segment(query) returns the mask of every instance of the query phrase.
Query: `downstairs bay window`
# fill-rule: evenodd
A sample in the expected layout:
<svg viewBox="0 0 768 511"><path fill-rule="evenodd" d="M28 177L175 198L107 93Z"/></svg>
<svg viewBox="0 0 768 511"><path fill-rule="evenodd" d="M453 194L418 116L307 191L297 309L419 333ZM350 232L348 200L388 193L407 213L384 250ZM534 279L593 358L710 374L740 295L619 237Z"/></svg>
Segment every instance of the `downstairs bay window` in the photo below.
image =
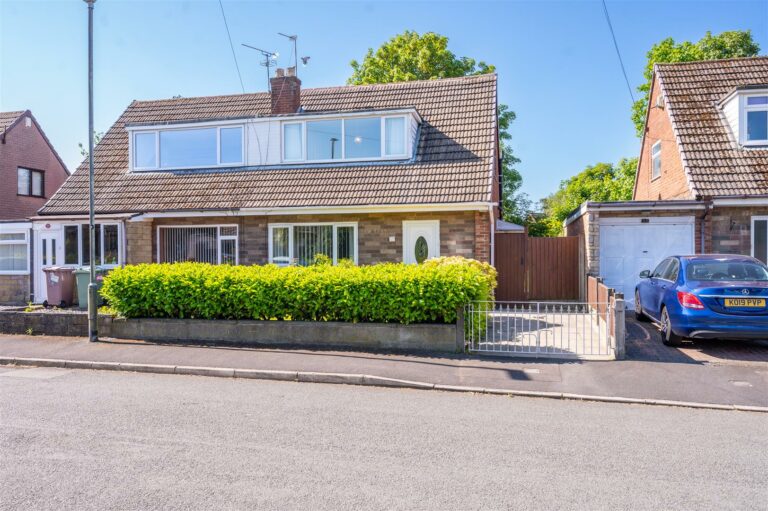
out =
<svg viewBox="0 0 768 511"><path fill-rule="evenodd" d="M315 223L311 224L269 224L269 262L280 265L287 265L294 264L304 266L312 264L316 255L323 255L327 257L335 264L344 259L350 260L357 264L357 223Z"/></svg>
<svg viewBox="0 0 768 511"><path fill-rule="evenodd" d="M158 248L157 261L163 263L186 262L199 262L213 264L238 264L238 225L204 225L200 226L158 226Z"/></svg>

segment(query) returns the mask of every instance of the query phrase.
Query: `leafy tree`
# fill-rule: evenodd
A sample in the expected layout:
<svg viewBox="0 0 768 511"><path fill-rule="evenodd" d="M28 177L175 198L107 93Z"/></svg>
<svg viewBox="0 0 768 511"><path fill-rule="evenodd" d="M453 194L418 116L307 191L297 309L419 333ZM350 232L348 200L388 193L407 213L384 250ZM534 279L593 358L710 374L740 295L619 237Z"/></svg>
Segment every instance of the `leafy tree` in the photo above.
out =
<svg viewBox="0 0 768 511"><path fill-rule="evenodd" d="M361 64L356 60L352 61L353 74L348 80L348 84L354 85L424 80L491 73L495 71L494 67L467 57L458 57L448 49L448 38L430 31L422 35L414 31L407 31L395 36L375 51L370 47Z"/></svg>
<svg viewBox="0 0 768 511"><path fill-rule="evenodd" d="M536 230L544 235L553 236L559 235L562 230L562 224L569 214L586 201L608 201L631 200L637 164L637 158L625 159L620 160L616 165L608 163L599 163L588 167L578 174L561 182L557 191L542 200L543 215L535 223Z"/></svg>
<svg viewBox="0 0 768 511"><path fill-rule="evenodd" d="M353 85L435 79L492 73L495 72L495 67L468 57L458 57L448 49L448 38L439 34L428 32L421 35L413 31L407 31L395 36L376 50L369 49L361 64L356 59L351 62L353 73L347 82ZM505 220L521 224L525 222L531 204L526 195L520 192L522 185L522 177L515 166L521 162L514 154L510 145L511 137L509 130L511 124L515 119L515 113L503 104L498 106L498 116L502 163L502 213Z"/></svg>
<svg viewBox="0 0 768 511"><path fill-rule="evenodd" d="M747 31L727 31L716 35L706 32L705 36L697 42L685 41L677 44L671 36L654 45L647 54L647 61L644 73L646 83L638 87L638 91L643 93L643 97L635 102L632 108L632 119L635 125L638 136L642 136L650 93L654 63L671 63L756 56L760 50L758 44L754 42L751 32Z"/></svg>

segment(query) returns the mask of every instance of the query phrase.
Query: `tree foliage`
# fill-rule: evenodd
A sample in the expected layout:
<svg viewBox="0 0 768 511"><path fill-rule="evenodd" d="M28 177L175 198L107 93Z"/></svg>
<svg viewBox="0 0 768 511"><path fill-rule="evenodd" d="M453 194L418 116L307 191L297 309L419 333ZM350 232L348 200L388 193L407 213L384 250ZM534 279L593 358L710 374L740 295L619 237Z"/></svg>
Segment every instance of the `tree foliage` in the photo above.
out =
<svg viewBox="0 0 768 511"><path fill-rule="evenodd" d="M637 164L637 158L625 159L620 160L617 164L599 163L587 167L577 175L561 182L556 192L542 200L543 215L534 222L536 230L540 235L557 236L562 232L562 224L569 214L586 201L611 201L630 200L632 196ZM529 225L529 231L533 230Z"/></svg>
<svg viewBox="0 0 768 511"><path fill-rule="evenodd" d="M644 71L645 83L637 88L644 95L634 103L632 110L632 119L635 125L638 136L642 136L650 94L654 63L672 63L756 56L760 50L758 44L754 42L751 32L747 31L727 31L716 35L706 32L705 36L697 42L684 41L677 44L672 37L667 38L654 45L647 54L647 63Z"/></svg>
<svg viewBox="0 0 768 511"><path fill-rule="evenodd" d="M495 67L468 57L458 57L448 49L448 38L430 31L422 35L414 31L407 31L395 36L376 50L369 48L361 64L356 60L352 61L353 74L348 80L349 84L354 85L399 82L418 80L426 80L491 73L495 71Z"/></svg>
<svg viewBox="0 0 768 511"><path fill-rule="evenodd" d="M495 66L467 57L458 57L448 49L448 38L432 32L422 34L412 31L407 31L393 37L376 50L369 49L362 62L352 61L353 74L348 80L349 84L355 85L437 79L491 73L495 72ZM502 163L502 214L506 220L521 224L527 219L530 202L526 195L521 192L522 177L515 166L521 162L514 154L510 144L512 138L509 130L516 114L506 105L501 104L498 108L499 133Z"/></svg>

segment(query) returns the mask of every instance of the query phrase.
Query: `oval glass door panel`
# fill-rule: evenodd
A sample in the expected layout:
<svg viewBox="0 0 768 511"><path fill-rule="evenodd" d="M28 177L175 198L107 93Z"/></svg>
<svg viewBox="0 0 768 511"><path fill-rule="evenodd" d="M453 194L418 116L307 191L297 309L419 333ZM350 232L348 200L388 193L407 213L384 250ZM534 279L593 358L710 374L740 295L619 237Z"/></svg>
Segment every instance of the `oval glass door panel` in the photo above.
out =
<svg viewBox="0 0 768 511"><path fill-rule="evenodd" d="M426 260L429 256L429 249L427 240L423 236L419 236L415 243L414 252L415 258L417 263L421 263Z"/></svg>

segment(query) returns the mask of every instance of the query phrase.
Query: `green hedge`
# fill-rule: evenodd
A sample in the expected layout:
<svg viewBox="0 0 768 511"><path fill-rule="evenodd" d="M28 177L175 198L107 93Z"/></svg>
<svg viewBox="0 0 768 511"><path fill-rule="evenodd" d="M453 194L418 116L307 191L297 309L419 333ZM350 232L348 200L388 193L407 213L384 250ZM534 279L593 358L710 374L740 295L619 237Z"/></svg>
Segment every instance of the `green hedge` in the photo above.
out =
<svg viewBox="0 0 768 511"><path fill-rule="evenodd" d="M308 267L246 266L211 265L199 263L145 264L115 269L105 279L101 292L117 314L127 317L226 319L335 321L353 322L450 323L456 321L456 309L470 301L491 299L496 283L496 270L488 264L457 257L433 259L419 265L410 265L389 263L366 266L320 264Z"/></svg>

